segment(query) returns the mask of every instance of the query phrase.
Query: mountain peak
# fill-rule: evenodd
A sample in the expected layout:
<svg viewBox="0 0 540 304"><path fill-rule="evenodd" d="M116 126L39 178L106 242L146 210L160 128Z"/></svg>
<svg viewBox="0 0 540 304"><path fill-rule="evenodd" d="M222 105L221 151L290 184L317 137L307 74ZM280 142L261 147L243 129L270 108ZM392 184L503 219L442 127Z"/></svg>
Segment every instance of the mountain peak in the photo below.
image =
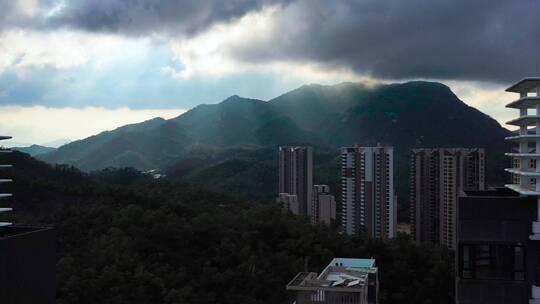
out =
<svg viewBox="0 0 540 304"><path fill-rule="evenodd" d="M232 102L243 101L247 99L240 96L235 94L236 95L233 95L227 98L220 103L225 103Z"/></svg>
<svg viewBox="0 0 540 304"><path fill-rule="evenodd" d="M221 102L220 105L229 106L241 106L257 104L266 103L266 102L261 100L242 97L237 95L232 95Z"/></svg>

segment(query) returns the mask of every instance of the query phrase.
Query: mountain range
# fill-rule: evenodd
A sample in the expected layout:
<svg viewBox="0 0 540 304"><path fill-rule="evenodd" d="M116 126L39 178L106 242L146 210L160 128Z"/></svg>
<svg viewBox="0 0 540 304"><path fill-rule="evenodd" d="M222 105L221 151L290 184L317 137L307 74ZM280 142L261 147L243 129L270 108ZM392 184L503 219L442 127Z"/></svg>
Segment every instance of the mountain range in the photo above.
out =
<svg viewBox="0 0 540 304"><path fill-rule="evenodd" d="M41 145L33 144L28 146L22 147L13 147L10 149L15 150L25 153L26 153L32 156L38 156L36 155L47 153L56 150L56 148Z"/></svg>
<svg viewBox="0 0 540 304"><path fill-rule="evenodd" d="M326 157L329 166L338 171L337 148L357 143L369 145L380 143L395 146L398 178L403 179L401 188L405 189L409 152L413 147L482 147L486 149L488 181L502 181L502 168L506 163L502 154L510 148L503 138L511 133L489 116L465 104L444 84L433 82L414 81L398 84L369 85L361 83L344 83L330 86L316 85L306 85L267 101L232 96L219 103L199 105L175 118L169 119L156 118L140 123L128 125L67 144L54 151L39 155L40 159L53 163L69 164L86 171L96 170L108 167L132 167L143 170L157 169L180 176L190 176L197 180L202 178L194 176L206 170L206 174L210 179L213 166L221 170L233 163L234 170L227 171L230 175L240 168L251 170L253 161L262 157L273 167L276 160L275 153L277 145L292 144L308 144L335 152L333 157ZM263 151L259 156L256 151ZM273 179L266 181L274 183Z"/></svg>

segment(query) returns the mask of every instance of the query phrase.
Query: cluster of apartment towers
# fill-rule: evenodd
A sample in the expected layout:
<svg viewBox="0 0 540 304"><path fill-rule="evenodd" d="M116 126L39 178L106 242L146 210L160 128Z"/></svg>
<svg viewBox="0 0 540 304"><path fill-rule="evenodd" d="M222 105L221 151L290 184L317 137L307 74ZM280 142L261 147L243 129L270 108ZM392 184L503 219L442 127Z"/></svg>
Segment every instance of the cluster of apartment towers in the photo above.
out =
<svg viewBox="0 0 540 304"><path fill-rule="evenodd" d="M496 304L517 303L540 304L540 168L537 164L540 159L540 77L524 78L505 91L520 94L518 99L508 104L507 108L519 109L519 117L506 122L519 128L507 140L518 143L517 149L505 154L512 159L511 168L504 170L511 174L511 182L503 187L486 187L484 179L484 150L480 148L472 149L454 148L412 149L410 165L410 191L411 233L415 241L437 243L455 250L455 299L457 304ZM393 152L391 147L347 147L342 149L342 169L341 218L343 230L349 234L364 232L376 238L392 238L396 233L396 210L393 186ZM352 280L361 275L378 272L373 264L364 258L331 264L317 277L313 274L301 273L287 285L287 289L296 291L296 303L369 303L377 303L376 291L373 298L368 285L377 286L378 279ZM327 208L317 197L319 187L311 187L312 172L311 147L281 147L280 152L280 192L286 192L277 199L291 212L311 216L314 222L320 221L321 212L314 209ZM336 205L329 198L328 209ZM332 266L331 275L326 271Z"/></svg>
<svg viewBox="0 0 540 304"><path fill-rule="evenodd" d="M466 190L484 190L484 150L480 148L435 148L431 149L413 149L411 155L411 231L416 241L439 243L451 248L455 248L456 206L459 193ZM346 234L366 234L371 237L384 240L395 237L397 230L397 197L394 189L394 154L393 147L379 145L370 147L358 146L341 148L341 225ZM307 216L315 223L320 222L329 223L336 218L336 203L328 185L313 185L313 152L311 147L303 146L281 146L279 150L279 194L277 200L287 210L295 214Z"/></svg>

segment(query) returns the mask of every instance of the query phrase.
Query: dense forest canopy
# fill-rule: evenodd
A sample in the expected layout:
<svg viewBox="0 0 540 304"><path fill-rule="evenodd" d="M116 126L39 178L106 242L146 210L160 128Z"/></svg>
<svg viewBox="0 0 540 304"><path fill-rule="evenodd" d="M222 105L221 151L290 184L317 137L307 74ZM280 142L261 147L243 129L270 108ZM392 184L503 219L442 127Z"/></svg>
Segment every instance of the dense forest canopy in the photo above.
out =
<svg viewBox="0 0 540 304"><path fill-rule="evenodd" d="M323 225L313 226L305 219L282 213L277 206L254 203L200 187L167 179L156 179L132 169L108 169L90 174L81 173L76 169L64 166L51 167L24 154L15 152L8 157L15 166L8 174L17 182L8 187L15 195L12 202L15 212L11 215L16 222L56 226L58 235L57 294L59 304L80 303L290 303L293 296L284 289L287 282L307 265L309 271L319 272L333 257L372 257L376 259L380 270L381 303L453 303L453 253L438 247L415 245L403 235L388 243L342 235L336 227Z"/></svg>

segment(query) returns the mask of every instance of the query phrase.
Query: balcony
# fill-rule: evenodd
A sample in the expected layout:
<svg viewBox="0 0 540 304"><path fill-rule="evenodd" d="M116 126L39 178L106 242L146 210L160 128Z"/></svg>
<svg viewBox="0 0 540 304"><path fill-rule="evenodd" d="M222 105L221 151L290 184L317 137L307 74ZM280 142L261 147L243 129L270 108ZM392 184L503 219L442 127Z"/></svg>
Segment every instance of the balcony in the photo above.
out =
<svg viewBox="0 0 540 304"><path fill-rule="evenodd" d="M540 122L540 115L526 115L506 122L506 124L518 126L524 126L533 125Z"/></svg>
<svg viewBox="0 0 540 304"><path fill-rule="evenodd" d="M506 184L505 187L510 189L522 195L540 196L540 191L537 191L533 188L535 187L522 187L521 185L517 184Z"/></svg>
<svg viewBox="0 0 540 304"><path fill-rule="evenodd" d="M514 101L507 105L505 106L508 108L513 108L517 109L524 108L532 108L536 107L536 105L540 103L540 96L526 96Z"/></svg>
<svg viewBox="0 0 540 304"><path fill-rule="evenodd" d="M540 177L540 172L535 171L531 170L527 170L515 168L511 168L509 169L505 169L505 171L510 173L522 176L529 177L533 178Z"/></svg>
<svg viewBox="0 0 540 304"><path fill-rule="evenodd" d="M522 158L540 158L540 153L523 153L513 152L511 153L505 153L506 156Z"/></svg>
<svg viewBox="0 0 540 304"><path fill-rule="evenodd" d="M505 140L509 140L525 142L534 142L538 140L540 140L540 135L534 134L530 134L526 135L519 135L507 137L505 137Z"/></svg>

